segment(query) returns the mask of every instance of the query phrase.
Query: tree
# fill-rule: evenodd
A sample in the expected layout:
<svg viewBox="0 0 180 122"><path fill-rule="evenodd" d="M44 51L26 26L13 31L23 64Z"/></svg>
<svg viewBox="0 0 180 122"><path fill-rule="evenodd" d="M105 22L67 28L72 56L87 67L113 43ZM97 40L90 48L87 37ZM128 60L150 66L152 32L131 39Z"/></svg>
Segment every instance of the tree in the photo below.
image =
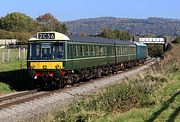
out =
<svg viewBox="0 0 180 122"><path fill-rule="evenodd" d="M19 43L22 44L26 44L28 40L31 36L31 33L25 32L15 32L7 31L0 29L0 39L15 39L19 40Z"/></svg>
<svg viewBox="0 0 180 122"><path fill-rule="evenodd" d="M132 35L127 31L117 30L107 29L103 29L99 36L101 37L113 39L124 40L131 40L132 39Z"/></svg>
<svg viewBox="0 0 180 122"><path fill-rule="evenodd" d="M35 29L37 25L37 22L35 21L30 17L25 15L25 14L17 12L15 12L13 13L7 14L6 16L1 18L0 23L0 28L8 31L17 32L34 32Z"/></svg>
<svg viewBox="0 0 180 122"><path fill-rule="evenodd" d="M61 24L52 14L48 13L47 13L43 15L42 15L37 18L36 19L41 28L42 31L55 31L65 33L67 32L67 28L65 24Z"/></svg>
<svg viewBox="0 0 180 122"><path fill-rule="evenodd" d="M3 18L0 18L0 29L4 29L3 28L2 24L3 26L2 22L3 24L2 19Z"/></svg>
<svg viewBox="0 0 180 122"><path fill-rule="evenodd" d="M63 33L67 33L68 30L66 24L64 22L61 26L61 32Z"/></svg>

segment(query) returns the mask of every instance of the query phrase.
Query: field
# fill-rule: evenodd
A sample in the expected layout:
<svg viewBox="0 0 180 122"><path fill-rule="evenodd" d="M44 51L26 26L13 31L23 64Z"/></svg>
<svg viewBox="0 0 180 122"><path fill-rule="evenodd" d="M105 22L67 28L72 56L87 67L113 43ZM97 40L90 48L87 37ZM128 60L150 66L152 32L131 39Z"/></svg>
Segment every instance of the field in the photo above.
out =
<svg viewBox="0 0 180 122"><path fill-rule="evenodd" d="M21 48L20 53L20 57L19 54L19 49L17 48L15 49L9 49L9 57L8 54L8 49L0 49L0 64L1 62L0 72L15 70L22 69L26 68L26 50L25 50Z"/></svg>
<svg viewBox="0 0 180 122"><path fill-rule="evenodd" d="M20 53L20 58L19 55L19 50L18 48L16 49L8 49L10 50L6 49L0 49L0 81L0 95L18 90L19 89L15 87L18 83L19 85L22 80L21 77L24 72L23 69L26 69L26 52L25 50L21 48ZM9 55L9 59L8 56L8 54ZM7 53L9 52L9 54Z"/></svg>
<svg viewBox="0 0 180 122"><path fill-rule="evenodd" d="M80 122L91 121L104 122L108 121L119 122L119 121L126 122L144 122L158 121L156 122L167 121L169 122L174 121L180 121L180 114L179 116L180 108L180 52L180 46L175 46L171 51L165 54L164 59L150 69L143 73L133 78L126 80L119 85L110 86L107 88L99 92L96 96L92 97L73 103L70 107L63 110L59 107L59 112L51 113L46 117L39 121L61 121L65 122L74 121L82 121Z"/></svg>

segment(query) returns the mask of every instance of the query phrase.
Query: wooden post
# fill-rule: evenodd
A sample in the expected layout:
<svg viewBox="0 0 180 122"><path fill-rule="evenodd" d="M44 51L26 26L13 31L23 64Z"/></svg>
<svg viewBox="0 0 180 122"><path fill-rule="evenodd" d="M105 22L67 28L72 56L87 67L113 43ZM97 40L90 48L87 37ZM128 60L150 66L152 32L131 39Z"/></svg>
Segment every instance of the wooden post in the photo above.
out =
<svg viewBox="0 0 180 122"><path fill-rule="evenodd" d="M19 51L18 60L20 60L21 56L21 48L19 46Z"/></svg>
<svg viewBox="0 0 180 122"><path fill-rule="evenodd" d="M9 62L11 60L10 49L8 49L8 57L7 61Z"/></svg>
<svg viewBox="0 0 180 122"><path fill-rule="evenodd" d="M2 62L4 62L4 58L5 54L4 56L4 50L2 53Z"/></svg>
<svg viewBox="0 0 180 122"><path fill-rule="evenodd" d="M23 49L24 59L26 59L26 51L24 47Z"/></svg>
<svg viewBox="0 0 180 122"><path fill-rule="evenodd" d="M20 64L20 69L22 69L22 64Z"/></svg>

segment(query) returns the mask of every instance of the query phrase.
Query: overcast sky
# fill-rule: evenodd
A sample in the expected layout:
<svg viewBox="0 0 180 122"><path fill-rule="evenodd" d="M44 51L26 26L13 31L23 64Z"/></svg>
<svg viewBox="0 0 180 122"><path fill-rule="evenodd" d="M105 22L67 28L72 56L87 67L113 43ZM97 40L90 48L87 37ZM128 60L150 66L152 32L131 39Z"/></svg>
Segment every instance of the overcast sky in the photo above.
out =
<svg viewBox="0 0 180 122"><path fill-rule="evenodd" d="M50 13L54 15L58 20L62 21L66 21L79 19L84 18L90 18L106 16L111 16L121 18L139 18L158 17L171 18L176 19L180 19L180 0L26 0L1 0L0 5L0 17L7 15L8 13L15 12L20 12L32 17L32 18L36 18L41 15L46 13Z"/></svg>

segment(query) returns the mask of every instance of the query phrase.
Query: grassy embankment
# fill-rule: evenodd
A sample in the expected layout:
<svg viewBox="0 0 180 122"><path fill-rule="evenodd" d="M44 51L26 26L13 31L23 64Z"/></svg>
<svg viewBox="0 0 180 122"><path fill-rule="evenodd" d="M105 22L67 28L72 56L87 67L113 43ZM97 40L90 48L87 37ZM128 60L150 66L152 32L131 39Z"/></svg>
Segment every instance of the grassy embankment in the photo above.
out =
<svg viewBox="0 0 180 122"><path fill-rule="evenodd" d="M15 78L14 76L15 72L15 70L18 71L16 70L25 69L26 67L26 60L24 59L24 55L22 50L21 53L21 59L18 60L18 49L11 49L11 58L8 62L8 50L6 49L0 49L0 95L7 93L12 92L14 91L12 87L10 87L12 86L8 84L11 82L14 82ZM4 51L4 61L1 59L3 59L2 57ZM18 74L16 73L17 76L15 77L18 77ZM21 77L20 75L19 77Z"/></svg>
<svg viewBox="0 0 180 122"><path fill-rule="evenodd" d="M22 49L21 52L21 58L19 61L18 56L19 50L17 49L10 49L10 53L11 51L10 56L11 54L10 58L11 57L8 63L8 50L6 49L0 49L0 61L1 65L0 68L0 72L2 72L16 70L23 68L26 68L26 60L24 56ZM2 60L2 55L4 51L4 63ZM21 66L22 64L22 68Z"/></svg>
<svg viewBox="0 0 180 122"><path fill-rule="evenodd" d="M102 121L106 122L107 121L119 122L120 121L136 122L147 121L145 122L158 121L180 121L180 117L179 113L180 109L180 53L180 46L176 46L169 52L165 56L164 60L161 61L146 72L139 75L135 77L125 81L119 85L114 85L107 88L98 93L96 96L90 97L80 101L74 103L68 108L63 109L59 108L59 112L51 113L47 117L39 121L61 121L66 122L82 121L80 122L87 121L98 121L96 122Z"/></svg>

